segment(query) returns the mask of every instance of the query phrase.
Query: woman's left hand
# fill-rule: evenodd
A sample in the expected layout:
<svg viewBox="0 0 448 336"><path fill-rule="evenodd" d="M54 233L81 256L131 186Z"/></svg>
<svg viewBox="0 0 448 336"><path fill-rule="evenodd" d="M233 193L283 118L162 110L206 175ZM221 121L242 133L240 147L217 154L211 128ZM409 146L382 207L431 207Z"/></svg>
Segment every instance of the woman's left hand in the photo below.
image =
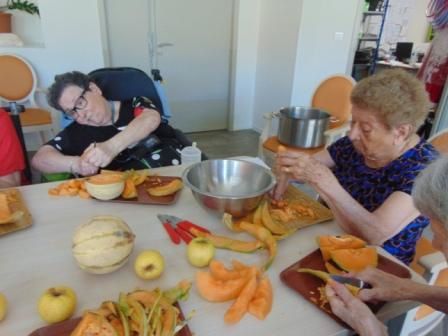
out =
<svg viewBox="0 0 448 336"><path fill-rule="evenodd" d="M115 149L110 143L111 142L106 141L101 143L94 143L89 146L84 152L81 157L81 159L92 165L99 167L106 167L115 157L118 154Z"/></svg>
<svg viewBox="0 0 448 336"><path fill-rule="evenodd" d="M367 305L357 298L352 295L344 285L331 280L325 288L327 297L333 313L353 328L358 334L365 336L387 335L387 330L383 323L378 320Z"/></svg>

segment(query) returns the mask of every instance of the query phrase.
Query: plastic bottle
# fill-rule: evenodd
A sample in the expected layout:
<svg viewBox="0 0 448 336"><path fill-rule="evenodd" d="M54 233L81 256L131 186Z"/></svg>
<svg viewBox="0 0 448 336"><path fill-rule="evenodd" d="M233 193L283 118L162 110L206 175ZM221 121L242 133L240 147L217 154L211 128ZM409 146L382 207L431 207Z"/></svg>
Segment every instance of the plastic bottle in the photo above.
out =
<svg viewBox="0 0 448 336"><path fill-rule="evenodd" d="M193 142L192 146L188 146L183 148L181 152L181 164L185 166L188 166L194 163L200 162L201 160L201 151L197 146L196 142Z"/></svg>

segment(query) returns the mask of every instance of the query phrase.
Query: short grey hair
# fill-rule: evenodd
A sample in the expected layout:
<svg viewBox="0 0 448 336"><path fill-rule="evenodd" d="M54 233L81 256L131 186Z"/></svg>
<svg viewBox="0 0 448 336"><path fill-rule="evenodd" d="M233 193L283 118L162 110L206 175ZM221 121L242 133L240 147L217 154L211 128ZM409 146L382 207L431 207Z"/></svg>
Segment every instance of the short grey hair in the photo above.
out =
<svg viewBox="0 0 448 336"><path fill-rule="evenodd" d="M418 176L415 181L412 193L413 200L416 207L422 214L440 221L448 230L448 156L445 155L440 157L425 168Z"/></svg>

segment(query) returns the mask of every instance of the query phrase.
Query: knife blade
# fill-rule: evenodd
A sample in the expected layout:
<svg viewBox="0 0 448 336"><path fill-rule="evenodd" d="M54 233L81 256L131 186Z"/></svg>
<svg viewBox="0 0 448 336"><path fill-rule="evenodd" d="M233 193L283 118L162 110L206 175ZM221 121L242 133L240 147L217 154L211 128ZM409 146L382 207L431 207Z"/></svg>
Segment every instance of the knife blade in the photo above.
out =
<svg viewBox="0 0 448 336"><path fill-rule="evenodd" d="M357 278L341 276L339 275L330 275L330 278L335 281L336 281L342 284L346 284L354 286L360 288L371 288L369 284L366 283L362 280Z"/></svg>
<svg viewBox="0 0 448 336"><path fill-rule="evenodd" d="M181 240L181 236L177 233L174 227L173 227L169 221L165 220L157 215L158 218L164 227L169 237L173 243L177 245L180 244Z"/></svg>
<svg viewBox="0 0 448 336"><path fill-rule="evenodd" d="M182 219L178 217L171 215L162 214L158 214L157 216L160 220L164 222L168 222L176 226L185 231L190 232L189 230L190 228L194 228L200 231L211 234L209 230L203 227L193 223L187 220Z"/></svg>

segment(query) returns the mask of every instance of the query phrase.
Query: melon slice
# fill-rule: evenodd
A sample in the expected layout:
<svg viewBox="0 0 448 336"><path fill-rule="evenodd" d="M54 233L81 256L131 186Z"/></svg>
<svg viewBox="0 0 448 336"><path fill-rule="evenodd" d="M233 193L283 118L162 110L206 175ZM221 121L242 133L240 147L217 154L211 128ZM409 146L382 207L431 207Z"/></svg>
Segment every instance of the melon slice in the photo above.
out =
<svg viewBox="0 0 448 336"><path fill-rule="evenodd" d="M207 300L211 302L222 302L230 300L237 298L240 293L248 281L248 277L243 277L235 279L224 281L220 280L216 280L209 272L205 272L199 271L196 275L196 285L198 289L200 295Z"/></svg>
<svg viewBox="0 0 448 336"><path fill-rule="evenodd" d="M355 236L346 234L348 235L337 235L335 236L331 235L317 236L317 242L322 254L324 261L328 261L330 258L330 252L334 250L343 249L351 249L362 248L366 246L366 242L363 240Z"/></svg>
<svg viewBox="0 0 448 336"><path fill-rule="evenodd" d="M369 266L377 267L378 263L378 255L377 251L375 247L364 247L366 248L348 249L343 249L335 250L330 252L331 260L340 268L348 272L358 272L364 269Z"/></svg>

